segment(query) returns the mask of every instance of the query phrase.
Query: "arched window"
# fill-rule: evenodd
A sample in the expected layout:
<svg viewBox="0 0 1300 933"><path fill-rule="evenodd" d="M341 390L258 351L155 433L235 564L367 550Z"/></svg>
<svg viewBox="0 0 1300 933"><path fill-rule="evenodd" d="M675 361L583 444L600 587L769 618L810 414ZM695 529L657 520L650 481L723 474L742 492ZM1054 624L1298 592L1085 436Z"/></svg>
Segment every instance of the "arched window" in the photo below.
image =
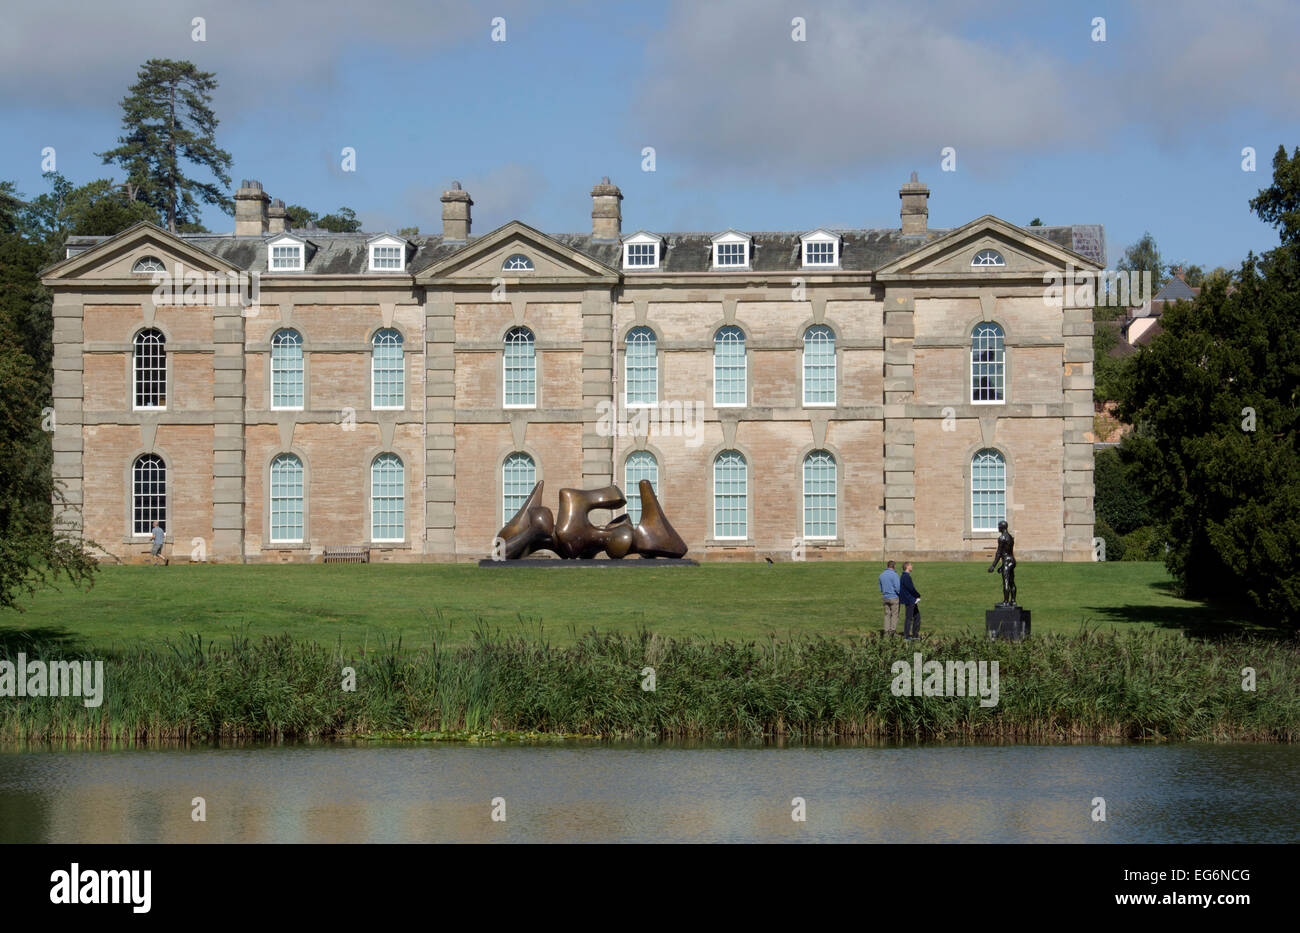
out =
<svg viewBox="0 0 1300 933"><path fill-rule="evenodd" d="M657 496L659 489L658 464L655 456L647 451L636 451L628 456L625 462L625 478L624 491L627 504L626 511L633 525L639 524L641 516L641 503L639 484L641 480L648 480Z"/></svg>
<svg viewBox="0 0 1300 933"><path fill-rule="evenodd" d="M804 538L809 539L835 538L837 534L837 466L834 456L825 450L815 450L806 455L803 462L803 496Z"/></svg>
<svg viewBox="0 0 1300 933"><path fill-rule="evenodd" d="M836 373L835 334L828 325L814 325L805 330L803 356L803 402L804 406L823 405L834 405L836 401Z"/></svg>
<svg viewBox="0 0 1300 933"><path fill-rule="evenodd" d="M993 449L982 449L973 456L971 464L971 503L972 531L996 531L999 522L1006 519L1006 463L1001 453Z"/></svg>
<svg viewBox="0 0 1300 933"><path fill-rule="evenodd" d="M714 538L719 539L743 539L747 537L747 461L739 451L722 451L714 460Z"/></svg>
<svg viewBox="0 0 1300 933"><path fill-rule="evenodd" d="M534 267L532 261L527 257L521 254L513 254L507 258L503 265L503 271L533 271Z"/></svg>
<svg viewBox="0 0 1300 933"><path fill-rule="evenodd" d="M531 456L525 453L516 452L510 454L503 463L502 472L502 489L503 499L502 503L503 523L508 522L522 506L536 483L536 466Z"/></svg>
<svg viewBox="0 0 1300 933"><path fill-rule="evenodd" d="M1001 327L994 323L986 322L976 325L972 332L971 345L971 403L999 403L1005 400L1005 357L1004 336Z"/></svg>
<svg viewBox="0 0 1300 933"><path fill-rule="evenodd" d="M745 337L744 332L737 326L725 326L716 332L714 340L714 406L744 406L747 400L747 371Z"/></svg>
<svg viewBox="0 0 1300 933"><path fill-rule="evenodd" d="M301 409L304 405L304 363L302 337L297 331L289 329L276 332L271 341L271 371L272 391L271 408L276 409Z"/></svg>
<svg viewBox="0 0 1300 933"><path fill-rule="evenodd" d="M304 473L302 461L293 454L280 454L271 463L269 504L270 514L270 539L272 543L302 543L304 535Z"/></svg>
<svg viewBox="0 0 1300 933"><path fill-rule="evenodd" d="M145 454L135 460L132 471L132 534L139 536L151 535L153 522L157 521L165 531L167 524L166 467L162 458L154 454Z"/></svg>
<svg viewBox="0 0 1300 933"><path fill-rule="evenodd" d="M133 370L134 376L134 409L158 409L166 407L167 383L165 338L160 331L151 328L140 331L134 338Z"/></svg>
<svg viewBox="0 0 1300 933"><path fill-rule="evenodd" d="M504 341L503 374L503 403L505 407L536 407L536 357L534 336L527 327L514 327L506 335Z"/></svg>
<svg viewBox="0 0 1300 933"><path fill-rule="evenodd" d="M403 337L399 331L390 328L377 331L372 338L372 408L400 409L404 407L405 372L403 346Z"/></svg>
<svg viewBox="0 0 1300 933"><path fill-rule="evenodd" d="M136 261L133 266L132 272L136 274L144 274L165 273L165 267L161 260L153 256L145 256Z"/></svg>
<svg viewBox="0 0 1300 933"><path fill-rule="evenodd" d="M625 404L629 406L656 405L657 401L658 378L657 371L657 343L655 332L648 327L640 326L632 329L627 335L625 343Z"/></svg>
<svg viewBox="0 0 1300 933"><path fill-rule="evenodd" d="M974 267L998 267L1005 266L1005 261L1001 254L995 250L991 249L984 249L977 252L973 258L971 264Z"/></svg>
<svg viewBox="0 0 1300 933"><path fill-rule="evenodd" d="M371 541L405 541L405 528L404 465L400 457L392 453L383 453L374 458L371 468Z"/></svg>

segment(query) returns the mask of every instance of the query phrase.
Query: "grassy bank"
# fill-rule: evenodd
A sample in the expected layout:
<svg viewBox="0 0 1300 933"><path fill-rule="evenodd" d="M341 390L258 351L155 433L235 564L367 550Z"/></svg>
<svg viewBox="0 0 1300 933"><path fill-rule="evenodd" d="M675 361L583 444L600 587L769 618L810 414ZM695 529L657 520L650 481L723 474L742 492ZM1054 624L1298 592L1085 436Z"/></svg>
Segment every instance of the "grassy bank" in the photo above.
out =
<svg viewBox="0 0 1300 933"><path fill-rule="evenodd" d="M213 643L190 637L161 649L138 647L106 660L107 690L102 706L88 710L78 698L0 699L0 740L133 740L332 737L399 732L533 732L657 738L816 737L981 738L1037 741L1124 738L1138 739L1296 741L1300 736L1300 646L1244 637L1211 642L1150 631L1084 632L1036 637L1022 644L990 643L980 635L933 636L914 646L900 640L811 638L761 642L675 640L653 635L585 635L563 646L480 634L465 646L402 651L396 644L360 656L283 636L257 640L235 635ZM891 663L910 659L917 650L928 660L998 660L1000 697L997 707L983 708L976 697L896 697L891 691ZM1242 691L1240 670L1248 665L1258 671L1258 691ZM642 668L655 668L656 690L641 690ZM355 668L356 690L342 690L343 667ZM28 657L49 653L29 644Z"/></svg>
<svg viewBox="0 0 1300 933"><path fill-rule="evenodd" d="M25 635L99 651L160 644L187 632L216 640L242 631L255 637L285 635L359 651L399 639L407 649L466 644L483 625L505 636L547 639L554 644L572 644L577 631L593 630L631 635L642 628L665 637L752 640L855 636L880 629L878 565L862 563L710 564L692 569L631 570L483 570L471 565L210 565L105 567L89 593L67 588L39 592L24 612L0 611L0 647ZM1204 634L1237 627L1232 612L1177 598L1163 565L1152 563L1025 563L1017 569L1021 601L1033 610L1034 633L1076 632L1082 626L1123 629L1159 629ZM1000 598L1000 580L978 562L918 563L914 578L923 595L923 630L937 635L981 630L984 610Z"/></svg>

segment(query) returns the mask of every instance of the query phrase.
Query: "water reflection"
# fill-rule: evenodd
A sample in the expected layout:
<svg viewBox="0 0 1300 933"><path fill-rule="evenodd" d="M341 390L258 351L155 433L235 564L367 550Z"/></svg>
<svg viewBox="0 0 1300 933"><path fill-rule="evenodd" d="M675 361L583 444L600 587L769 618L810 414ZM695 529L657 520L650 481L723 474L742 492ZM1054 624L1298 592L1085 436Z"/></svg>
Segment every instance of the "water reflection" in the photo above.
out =
<svg viewBox="0 0 1300 933"><path fill-rule="evenodd" d="M374 745L376 744L135 750L26 750L0 752L0 842L633 842L778 841L867 842L1291 842L1300 840L1300 747L1274 745L870 746L786 747ZM1109 819L1103 824L1090 820L1091 800L1105 797ZM806 799L807 823L790 820L793 797ZM492 798L505 797L507 821L490 819ZM195 796L206 799L207 822L190 819Z"/></svg>

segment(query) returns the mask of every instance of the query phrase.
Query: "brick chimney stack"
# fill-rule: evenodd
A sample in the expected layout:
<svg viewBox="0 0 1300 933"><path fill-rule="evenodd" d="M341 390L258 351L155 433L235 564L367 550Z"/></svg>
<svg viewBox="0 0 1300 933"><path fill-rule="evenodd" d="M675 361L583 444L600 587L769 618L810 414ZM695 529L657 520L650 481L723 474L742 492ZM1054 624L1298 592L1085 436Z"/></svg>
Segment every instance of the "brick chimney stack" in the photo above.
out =
<svg viewBox="0 0 1300 933"><path fill-rule="evenodd" d="M272 201L267 213L268 219L268 233L282 233L287 229L288 213L283 200L277 198Z"/></svg>
<svg viewBox="0 0 1300 933"><path fill-rule="evenodd" d="M235 194L235 236L264 236L268 231L268 223L267 206L270 199L264 191L260 182L256 180L243 180L240 187Z"/></svg>
<svg viewBox="0 0 1300 933"><path fill-rule="evenodd" d="M441 198L442 205L443 239L452 242L466 242L470 234L472 200L467 192L463 190L459 181L453 181L451 189L444 192Z"/></svg>
<svg viewBox="0 0 1300 933"><path fill-rule="evenodd" d="M592 214L592 238L598 241L618 241L621 235L621 201L623 197L620 189L610 182L610 178L606 175L591 191L593 203Z"/></svg>
<svg viewBox="0 0 1300 933"><path fill-rule="evenodd" d="M900 188L901 207L900 211L901 223L901 231L903 235L923 235L927 233L928 223L928 207L927 203L930 192L926 185L918 181L917 173L913 170L909 181Z"/></svg>

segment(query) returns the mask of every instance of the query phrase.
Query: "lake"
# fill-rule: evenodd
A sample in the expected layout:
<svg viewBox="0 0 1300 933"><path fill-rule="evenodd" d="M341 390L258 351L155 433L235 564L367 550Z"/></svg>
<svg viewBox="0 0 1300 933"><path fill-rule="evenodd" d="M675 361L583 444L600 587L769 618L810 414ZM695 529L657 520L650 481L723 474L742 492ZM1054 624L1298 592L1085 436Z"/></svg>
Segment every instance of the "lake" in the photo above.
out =
<svg viewBox="0 0 1300 933"><path fill-rule="evenodd" d="M246 842L1038 842L1065 843L1300 842L1300 747L1281 745L983 745L747 747L612 744L514 745L337 743L150 750L0 750L0 842L111 843ZM206 800L206 823L190 819L195 796ZM794 797L805 800L806 822L791 820ZM1106 822L1091 819L1095 797L1105 798ZM504 798L504 821L493 821L494 798Z"/></svg>

